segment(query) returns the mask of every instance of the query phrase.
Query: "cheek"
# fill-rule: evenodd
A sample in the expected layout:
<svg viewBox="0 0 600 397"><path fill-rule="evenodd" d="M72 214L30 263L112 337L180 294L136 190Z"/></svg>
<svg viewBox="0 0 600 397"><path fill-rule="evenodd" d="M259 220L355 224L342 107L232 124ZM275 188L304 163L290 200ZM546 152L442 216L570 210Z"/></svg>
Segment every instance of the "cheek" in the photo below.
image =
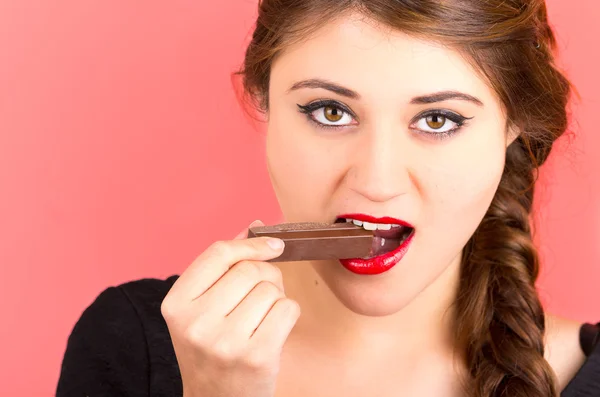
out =
<svg viewBox="0 0 600 397"><path fill-rule="evenodd" d="M477 228L486 213L498 187L504 168L505 149L502 141L498 140L497 144L493 145L488 144L474 147L469 150L461 150L455 151L458 155L423 170L422 180L428 180L424 187L423 192L426 219L424 223L435 234L451 243L463 246Z"/></svg>
<svg viewBox="0 0 600 397"><path fill-rule="evenodd" d="M335 161L327 146L315 139L314 132L305 126L300 126L295 123L283 123L280 118L274 117L269 121L267 134L266 147L267 166L273 187L281 208L288 221L318 219L322 212L329 191L333 185Z"/></svg>

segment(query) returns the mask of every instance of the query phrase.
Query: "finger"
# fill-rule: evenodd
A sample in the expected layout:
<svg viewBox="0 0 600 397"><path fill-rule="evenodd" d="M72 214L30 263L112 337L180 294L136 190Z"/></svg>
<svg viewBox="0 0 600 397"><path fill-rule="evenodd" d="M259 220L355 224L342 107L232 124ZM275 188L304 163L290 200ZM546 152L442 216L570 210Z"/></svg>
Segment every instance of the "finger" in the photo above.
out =
<svg viewBox="0 0 600 397"><path fill-rule="evenodd" d="M297 302L287 298L283 298L276 301L268 313L258 327L250 339L250 345L252 349L257 348L264 349L266 354L277 354L281 351L291 331L295 325L300 315L300 308Z"/></svg>
<svg viewBox="0 0 600 397"><path fill-rule="evenodd" d="M265 262L255 261L241 261L233 267L201 296L196 299L200 305L207 307L210 314L220 317L224 317L231 313L255 288L260 282L266 282L271 285L283 295L283 286L281 272L278 268L271 264Z"/></svg>
<svg viewBox="0 0 600 397"><path fill-rule="evenodd" d="M265 261L279 256L283 251L283 240L269 237L258 237L256 238L216 242L208 248L184 271L174 284L169 292L170 298L176 301L191 301L205 292L235 264L243 260Z"/></svg>
<svg viewBox="0 0 600 397"><path fill-rule="evenodd" d="M268 281L264 281L257 284L243 300L234 309L226 318L227 323L232 325L237 336L245 340L249 339L268 313L274 304L280 299L285 297L283 291L276 285Z"/></svg>
<svg viewBox="0 0 600 397"><path fill-rule="evenodd" d="M235 240L247 238L248 234L248 230L253 227L264 226L264 224L263 222L259 220L255 220L246 228L241 232L234 238Z"/></svg>

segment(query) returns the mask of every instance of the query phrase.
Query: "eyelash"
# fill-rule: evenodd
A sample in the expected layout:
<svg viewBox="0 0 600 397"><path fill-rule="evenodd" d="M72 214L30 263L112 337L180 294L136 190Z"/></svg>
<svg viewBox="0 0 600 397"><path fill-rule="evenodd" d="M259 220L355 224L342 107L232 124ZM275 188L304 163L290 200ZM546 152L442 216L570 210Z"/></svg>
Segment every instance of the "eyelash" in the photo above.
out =
<svg viewBox="0 0 600 397"><path fill-rule="evenodd" d="M434 137L436 139L442 140L450 137L467 124L468 121L474 117L466 117L451 111L440 109L434 109L423 112L413 119L411 126L420 120L432 116L441 116L453 122L457 125L448 131L438 132L425 131L414 128L411 128L419 133ZM337 129L349 126L347 125L330 125L324 124L316 120L312 114L316 111L326 107L331 107L340 110L355 119L357 119L356 115L344 105L337 101L333 100L318 100L305 105L297 104L299 111L307 116L308 120L320 128L329 129Z"/></svg>

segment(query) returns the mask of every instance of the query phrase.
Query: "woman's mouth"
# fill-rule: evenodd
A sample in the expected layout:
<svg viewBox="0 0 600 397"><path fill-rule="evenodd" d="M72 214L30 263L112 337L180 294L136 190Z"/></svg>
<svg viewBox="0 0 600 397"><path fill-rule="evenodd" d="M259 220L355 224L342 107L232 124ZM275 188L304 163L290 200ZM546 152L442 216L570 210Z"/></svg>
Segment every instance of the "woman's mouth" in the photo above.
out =
<svg viewBox="0 0 600 397"><path fill-rule="evenodd" d="M382 273L390 269L398 263L406 253L415 233L415 228L403 221L393 218L375 218L370 216L358 214L340 216L335 222L351 222L368 230L372 230L374 235L372 248L368 257L364 258L359 258L341 259L340 262L346 269L356 274L365 275L372 275Z"/></svg>

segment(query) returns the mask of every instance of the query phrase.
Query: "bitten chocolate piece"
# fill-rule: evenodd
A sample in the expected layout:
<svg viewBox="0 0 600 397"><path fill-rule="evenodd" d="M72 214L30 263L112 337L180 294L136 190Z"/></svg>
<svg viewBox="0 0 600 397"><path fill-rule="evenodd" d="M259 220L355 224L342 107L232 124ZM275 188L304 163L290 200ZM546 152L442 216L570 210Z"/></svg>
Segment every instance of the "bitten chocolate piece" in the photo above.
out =
<svg viewBox="0 0 600 397"><path fill-rule="evenodd" d="M321 223L305 223L287 223L276 225L249 228L248 237L274 237L282 239L285 243L284 252L278 257L271 260L271 262L338 259L353 258L368 258L372 248L373 232L348 222L331 224Z"/></svg>

